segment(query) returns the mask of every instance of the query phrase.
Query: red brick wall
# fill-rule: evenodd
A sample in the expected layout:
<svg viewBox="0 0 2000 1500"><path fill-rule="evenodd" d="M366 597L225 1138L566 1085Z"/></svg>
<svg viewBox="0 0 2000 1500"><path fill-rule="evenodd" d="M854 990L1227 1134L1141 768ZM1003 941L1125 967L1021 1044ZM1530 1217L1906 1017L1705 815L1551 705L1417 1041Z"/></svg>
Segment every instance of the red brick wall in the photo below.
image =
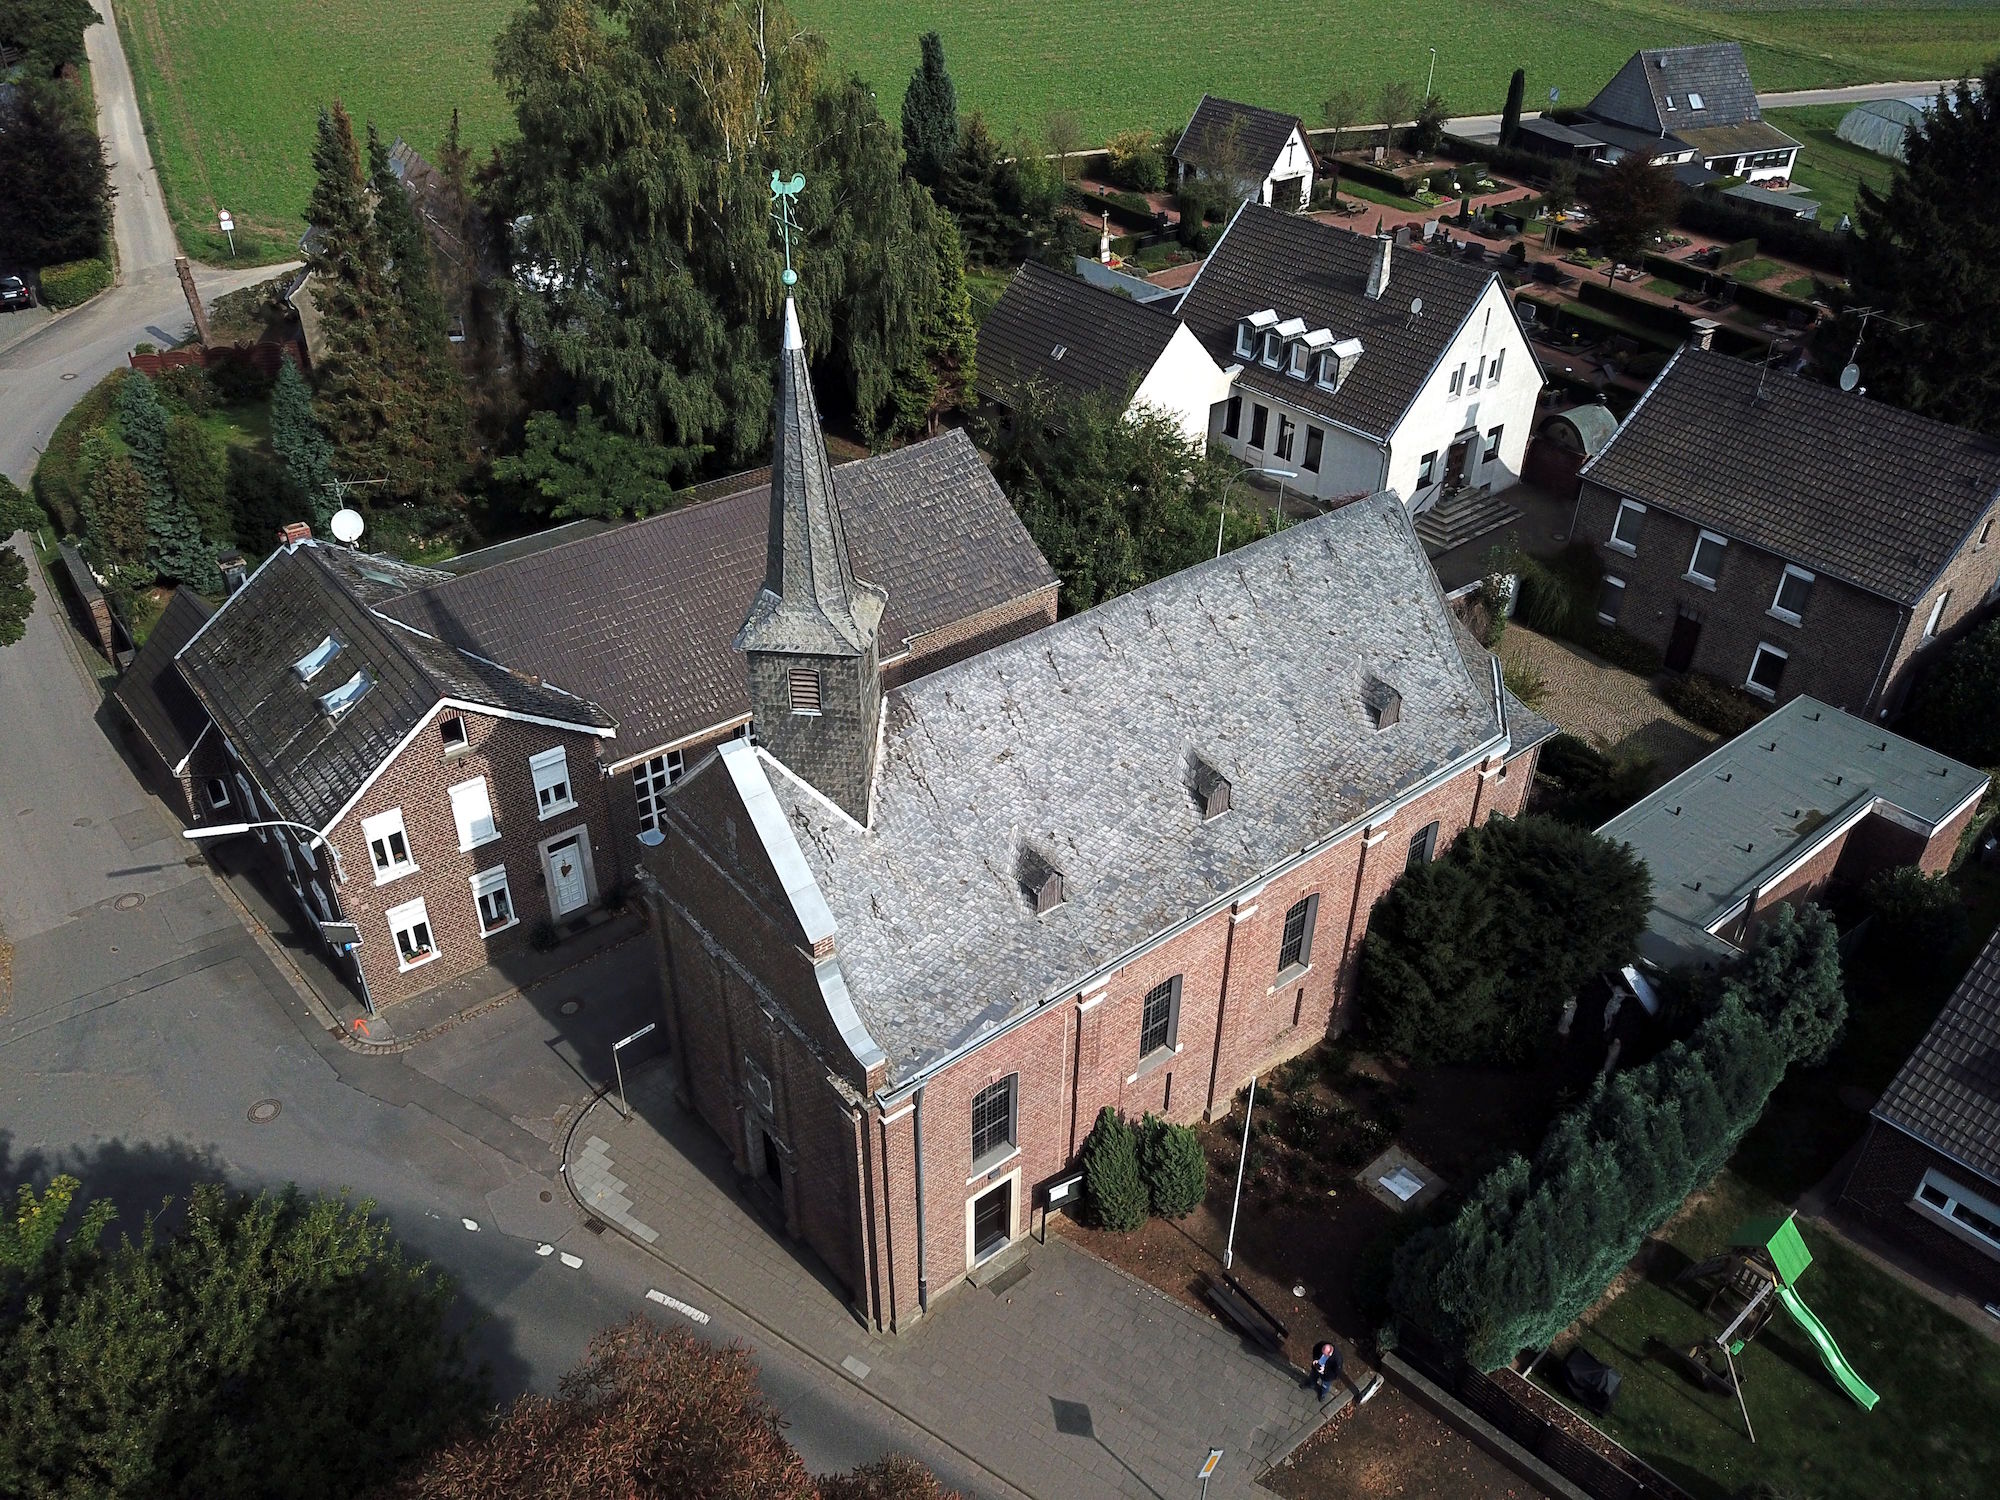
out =
<svg viewBox="0 0 2000 1500"><path fill-rule="evenodd" d="M1911 686L1924 665L1924 660L1937 646L1961 636L1985 615L2000 576L2000 525L1996 525L1994 537L1982 546L1976 541L1980 530L1994 514L1991 510L1974 527L1965 545L1906 619L1879 701L1892 712L1900 711ZM1934 639L1926 640L1923 631L1937 596L1946 589L1950 593Z"/></svg>
<svg viewBox="0 0 2000 1500"><path fill-rule="evenodd" d="M359 924L363 938L361 957L372 1001L378 1006L398 1002L481 965L523 951L535 923L551 915L539 844L582 825L590 834L593 896L630 873L616 863L594 736L467 712L468 750L447 756L437 722L457 711L442 711L424 727L332 831L347 878L335 893L346 918ZM362 829L362 819L399 806L416 871L378 886ZM499 839L461 853L447 790L450 786L485 775ZM400 970L384 912L423 896L439 957L406 971ZM529 768L528 757L559 744L566 746L574 809L541 820ZM504 863L517 922L490 938L482 938L469 877Z"/></svg>
<svg viewBox="0 0 2000 1500"><path fill-rule="evenodd" d="M2000 1261L1911 1204L1925 1172L1932 1169L1990 1199L2000 1196L2000 1188L1891 1125L1873 1120L1862 1150L1843 1188L1838 1208L1913 1250L1954 1277L1966 1292L1982 1302L2000 1301Z"/></svg>

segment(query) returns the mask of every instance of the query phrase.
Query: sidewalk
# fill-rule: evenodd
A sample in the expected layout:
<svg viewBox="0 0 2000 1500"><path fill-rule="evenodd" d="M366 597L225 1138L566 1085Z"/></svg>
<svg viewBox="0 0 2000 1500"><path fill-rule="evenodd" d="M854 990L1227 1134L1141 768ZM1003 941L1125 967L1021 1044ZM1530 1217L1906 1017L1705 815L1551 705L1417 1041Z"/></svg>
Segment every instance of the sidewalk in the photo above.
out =
<svg viewBox="0 0 2000 1500"><path fill-rule="evenodd" d="M1023 1243L1020 1262L985 1288L941 1286L931 1314L905 1337L873 1334L859 1323L839 1288L808 1251L787 1241L739 1189L731 1161L707 1127L672 1103L672 1069L657 1065L628 1083L632 1118L623 1118L611 1099L599 1100L572 1128L564 1170L579 1205L655 1256L685 1283L664 1288L696 1305L723 1303L841 1379L848 1379L1021 1494L1052 1497L1192 1495L1200 1463L1211 1445L1226 1450L1210 1494L1215 1498L1261 1494L1253 1481L1316 1430L1341 1402L1318 1405L1299 1373L1274 1366L1226 1331L1061 1241Z"/></svg>

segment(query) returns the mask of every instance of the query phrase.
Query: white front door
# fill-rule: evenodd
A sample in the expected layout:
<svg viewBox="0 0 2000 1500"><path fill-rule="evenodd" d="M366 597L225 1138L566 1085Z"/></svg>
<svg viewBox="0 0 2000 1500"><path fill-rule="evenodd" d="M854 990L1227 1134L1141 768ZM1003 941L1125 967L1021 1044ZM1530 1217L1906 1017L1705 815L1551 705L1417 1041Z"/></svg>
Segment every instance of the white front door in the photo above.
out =
<svg viewBox="0 0 2000 1500"><path fill-rule="evenodd" d="M552 914L561 917L588 904L590 898L586 870L587 848L580 833L556 841L547 846L545 857L548 872Z"/></svg>

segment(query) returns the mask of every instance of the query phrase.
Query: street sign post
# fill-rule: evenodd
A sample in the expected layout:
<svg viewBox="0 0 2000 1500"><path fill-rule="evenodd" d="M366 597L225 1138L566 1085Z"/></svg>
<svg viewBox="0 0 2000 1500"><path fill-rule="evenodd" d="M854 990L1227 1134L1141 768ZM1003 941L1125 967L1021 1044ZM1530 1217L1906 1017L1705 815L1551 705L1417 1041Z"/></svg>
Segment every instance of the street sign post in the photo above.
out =
<svg viewBox="0 0 2000 1500"><path fill-rule="evenodd" d="M233 234L234 224L232 215L225 209L218 209L218 221L220 229L228 236L232 259L234 255Z"/></svg>
<svg viewBox="0 0 2000 1500"><path fill-rule="evenodd" d="M1210 1481L1216 1471L1225 1450L1219 1448L1210 1448L1198 1474L1202 1487L1202 1498L1206 1500Z"/></svg>
<svg viewBox="0 0 2000 1500"><path fill-rule="evenodd" d="M657 1023L648 1023L647 1025L614 1043L612 1049L621 1107L621 1112L629 1118L631 1112L626 1097L622 1076L622 1066L619 1055L621 1049L649 1034L656 1029Z"/></svg>

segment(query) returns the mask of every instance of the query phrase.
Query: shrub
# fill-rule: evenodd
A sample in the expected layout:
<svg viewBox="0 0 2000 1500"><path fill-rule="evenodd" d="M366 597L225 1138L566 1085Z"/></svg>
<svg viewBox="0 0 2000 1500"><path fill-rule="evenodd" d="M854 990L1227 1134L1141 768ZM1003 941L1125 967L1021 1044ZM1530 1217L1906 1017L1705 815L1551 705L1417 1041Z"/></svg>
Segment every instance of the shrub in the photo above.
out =
<svg viewBox="0 0 2000 1500"><path fill-rule="evenodd" d="M2000 698L2000 620L1996 618L1948 646L1917 682L1901 729L1924 744L1976 766L2000 765L2000 715L1992 707Z"/></svg>
<svg viewBox="0 0 2000 1500"><path fill-rule="evenodd" d="M1652 788L1657 765L1649 756L1637 755L1617 761L1574 735L1558 734L1543 746L1537 765L1537 810L1561 821L1593 830L1638 801Z"/></svg>
<svg viewBox="0 0 2000 1500"><path fill-rule="evenodd" d="M19 489L4 474L0 474L0 542L11 536L17 531L37 532L48 524L48 517L37 504Z"/></svg>
<svg viewBox="0 0 2000 1500"><path fill-rule="evenodd" d="M1661 696L1675 711L1696 724L1732 739L1751 728L1764 718L1768 710L1748 695L1707 674L1688 672L1668 679L1660 688Z"/></svg>
<svg viewBox="0 0 2000 1500"><path fill-rule="evenodd" d="M1910 865L1877 872L1864 887L1864 901L1875 922L1868 943L1878 953L1891 954L1900 962L1935 976L1949 968L1970 933L1970 922L1956 886L1947 874L1929 875Z"/></svg>
<svg viewBox="0 0 2000 1500"><path fill-rule="evenodd" d="M1117 133L1107 143L1110 177L1115 184L1141 193L1162 191L1167 185L1167 170L1155 134L1142 128Z"/></svg>
<svg viewBox="0 0 2000 1500"><path fill-rule="evenodd" d="M171 408L195 417L203 417L214 411L218 403L217 392L204 369L197 366L179 366L162 372L154 381L162 400Z"/></svg>
<svg viewBox="0 0 2000 1500"><path fill-rule="evenodd" d="M530 947L537 952L550 952L560 943L560 936L553 922L547 916L537 920L530 930L528 937Z"/></svg>
<svg viewBox="0 0 2000 1500"><path fill-rule="evenodd" d="M1103 1107L1082 1151L1085 1193L1096 1226L1121 1233L1139 1229L1149 1215L1150 1199L1140 1168L1135 1133L1130 1124L1111 1106Z"/></svg>
<svg viewBox="0 0 2000 1500"><path fill-rule="evenodd" d="M1844 1018L1836 933L1823 911L1784 907L1759 929L1758 944L1723 985L1719 1002L1685 1042L1676 1042L1647 1064L1598 1081L1584 1105L1557 1118L1531 1161L1514 1156L1480 1182L1452 1222L1416 1233L1396 1253L1390 1300L1399 1324L1423 1330L1488 1371L1506 1363L1524 1347L1542 1347L1593 1304L1651 1233L1722 1166L1759 1115L1789 1065L1823 1059Z"/></svg>
<svg viewBox="0 0 2000 1500"><path fill-rule="evenodd" d="M1443 858L1411 870L1377 903L1361 948L1359 996L1363 1024L1377 1044L1419 1062L1523 1062L1552 1029L1556 1015L1589 977L1631 960L1650 907L1650 877L1631 849L1551 818L1535 816L1518 820L1498 819L1462 834Z"/></svg>
<svg viewBox="0 0 2000 1500"><path fill-rule="evenodd" d="M1722 248L1717 257L1717 266L1721 267L1739 264L1754 258L1759 250L1757 238L1751 237L1738 240Z"/></svg>
<svg viewBox="0 0 2000 1500"><path fill-rule="evenodd" d="M1206 1193L1207 1161L1196 1133L1191 1127L1173 1124L1149 1112L1141 1122L1139 1142L1140 1161L1153 1214L1173 1220L1183 1218L1199 1207Z"/></svg>
<svg viewBox="0 0 2000 1500"><path fill-rule="evenodd" d="M44 267L39 274L41 301L53 309L65 309L77 306L112 286L113 278L111 267L104 260L93 258Z"/></svg>
<svg viewBox="0 0 2000 1500"><path fill-rule="evenodd" d="M1545 560L1523 556L1520 560L1520 586L1514 614L1531 628L1549 634L1566 635L1587 621L1595 622L1596 601L1603 575L1603 566L1594 549L1588 543L1574 543L1553 558Z"/></svg>

